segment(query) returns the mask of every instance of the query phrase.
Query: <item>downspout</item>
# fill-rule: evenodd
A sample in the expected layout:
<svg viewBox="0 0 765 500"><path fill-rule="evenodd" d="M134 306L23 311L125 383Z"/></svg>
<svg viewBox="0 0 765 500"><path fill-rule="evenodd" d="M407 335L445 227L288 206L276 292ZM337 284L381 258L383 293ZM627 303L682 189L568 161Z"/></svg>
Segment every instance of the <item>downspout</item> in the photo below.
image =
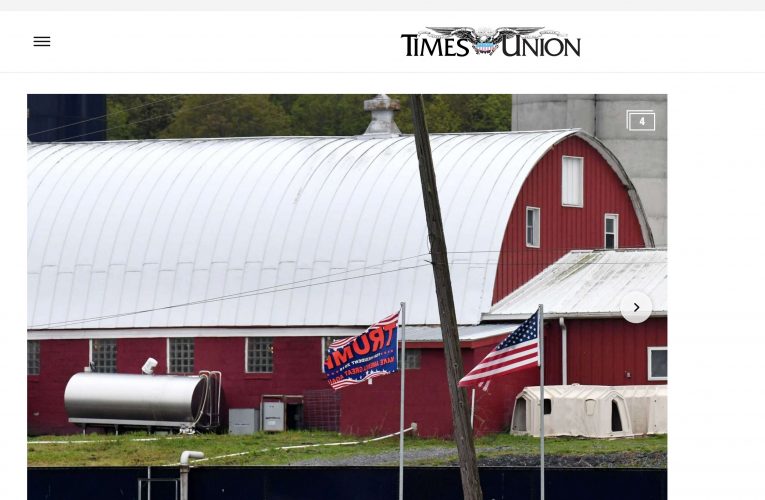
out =
<svg viewBox="0 0 765 500"><path fill-rule="evenodd" d="M559 320L559 324L561 331L561 343L562 375L562 385L568 385L567 378L567 329L564 318L560 316Z"/></svg>

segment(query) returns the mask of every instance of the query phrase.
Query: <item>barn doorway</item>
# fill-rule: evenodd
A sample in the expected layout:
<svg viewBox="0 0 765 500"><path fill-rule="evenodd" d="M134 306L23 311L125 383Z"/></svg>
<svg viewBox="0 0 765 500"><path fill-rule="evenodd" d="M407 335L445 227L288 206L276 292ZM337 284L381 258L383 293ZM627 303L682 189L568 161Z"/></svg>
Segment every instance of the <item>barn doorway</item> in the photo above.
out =
<svg viewBox="0 0 765 500"><path fill-rule="evenodd" d="M526 417L526 401L523 397L516 400L516 401L512 419L512 424L511 429L514 431L524 432L527 430Z"/></svg>
<svg viewBox="0 0 765 500"><path fill-rule="evenodd" d="M611 411L611 432L620 432L623 430L621 417L618 405L616 401L612 399L611 404L612 413Z"/></svg>
<svg viewBox="0 0 765 500"><path fill-rule="evenodd" d="M285 410L285 426L287 430L301 430L305 428L304 421L304 400L303 396L293 395L284 396Z"/></svg>
<svg viewBox="0 0 765 500"><path fill-rule="evenodd" d="M300 430L304 429L303 410L303 402L297 403L286 403L286 426L288 430Z"/></svg>

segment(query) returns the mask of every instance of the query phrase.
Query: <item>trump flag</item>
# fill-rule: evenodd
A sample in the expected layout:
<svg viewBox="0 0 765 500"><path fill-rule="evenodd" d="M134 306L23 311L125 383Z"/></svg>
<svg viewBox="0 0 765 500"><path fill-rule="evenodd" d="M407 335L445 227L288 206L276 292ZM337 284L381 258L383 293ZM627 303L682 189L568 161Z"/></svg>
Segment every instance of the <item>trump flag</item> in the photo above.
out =
<svg viewBox="0 0 765 500"><path fill-rule="evenodd" d="M328 381L334 390L350 385L360 383L372 378L392 373L397 370L398 356L398 322L399 314L398 312L376 323L368 328L365 332L357 336L342 339L332 342L327 350L324 366Z"/></svg>
<svg viewBox="0 0 765 500"><path fill-rule="evenodd" d="M486 387L492 379L525 369L538 366L539 360L539 337L538 339L540 315L538 311L520 325L498 345L477 365L459 381L459 387L465 387L478 385Z"/></svg>

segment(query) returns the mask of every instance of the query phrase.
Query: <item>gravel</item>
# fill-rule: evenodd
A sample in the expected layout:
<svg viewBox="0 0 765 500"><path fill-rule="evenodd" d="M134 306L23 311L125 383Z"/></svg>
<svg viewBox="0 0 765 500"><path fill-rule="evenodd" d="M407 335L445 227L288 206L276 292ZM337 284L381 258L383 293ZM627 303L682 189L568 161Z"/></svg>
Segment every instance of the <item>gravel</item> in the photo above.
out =
<svg viewBox="0 0 765 500"><path fill-rule="evenodd" d="M549 455L545 457L545 467L590 468L634 467L643 468L667 468L667 452L618 452L612 453L581 455ZM377 454L369 454L335 458L316 458L298 461L290 464L296 466L378 466L398 464L399 455L397 451ZM534 467L539 465L539 456L504 453L507 447L484 447L476 449L479 454L489 455L479 458L479 466L503 466L507 467L520 466ZM457 465L456 449L452 447L434 447L409 450L405 450L405 462L412 465L437 459L448 465Z"/></svg>

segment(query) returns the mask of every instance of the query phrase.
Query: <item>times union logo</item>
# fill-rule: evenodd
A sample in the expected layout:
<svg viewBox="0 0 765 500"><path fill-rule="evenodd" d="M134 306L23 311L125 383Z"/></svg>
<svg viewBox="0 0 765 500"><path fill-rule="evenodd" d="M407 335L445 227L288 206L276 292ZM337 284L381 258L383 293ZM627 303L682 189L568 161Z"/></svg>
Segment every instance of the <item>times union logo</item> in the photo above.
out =
<svg viewBox="0 0 765 500"><path fill-rule="evenodd" d="M495 29L475 29L467 27L428 27L426 31L421 31L416 34L401 34L406 42L406 56L412 57L431 56L464 57L472 53L483 56L492 55L498 51L508 57L579 57L581 50L581 38L572 39L560 32L539 27L502 27Z"/></svg>

